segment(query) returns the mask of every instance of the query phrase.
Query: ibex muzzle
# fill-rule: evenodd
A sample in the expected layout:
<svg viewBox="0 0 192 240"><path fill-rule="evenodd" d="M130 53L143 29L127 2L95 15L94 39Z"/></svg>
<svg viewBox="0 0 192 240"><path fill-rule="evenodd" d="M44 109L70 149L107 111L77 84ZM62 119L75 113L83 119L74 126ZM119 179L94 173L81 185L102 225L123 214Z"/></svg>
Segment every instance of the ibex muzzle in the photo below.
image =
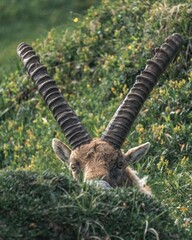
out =
<svg viewBox="0 0 192 240"><path fill-rule="evenodd" d="M129 165L133 162L140 160L148 151L150 144L146 143L131 149L125 154L121 151L121 147L127 136L135 120L145 101L156 84L161 75L178 53L183 43L182 37L178 34L173 34L165 40L165 43L156 51L155 55L152 59L147 61L147 65L142 73L136 77L136 82L119 107L113 117L100 139L92 139L86 130L82 125L78 117L69 106L57 87L55 81L50 78L45 67L40 63L39 58L29 45L22 43L18 46L17 52L21 59L28 73L38 87L39 92L52 112L56 120L60 126L70 145L72 150L64 144L59 139L53 139L52 144L53 149L60 160L68 163L73 175L74 179L78 179L79 172L83 172L84 180L90 183L95 183L100 186L105 188L129 186L136 185L140 191L151 196L151 190L146 184L146 178L140 179L137 174Z"/></svg>

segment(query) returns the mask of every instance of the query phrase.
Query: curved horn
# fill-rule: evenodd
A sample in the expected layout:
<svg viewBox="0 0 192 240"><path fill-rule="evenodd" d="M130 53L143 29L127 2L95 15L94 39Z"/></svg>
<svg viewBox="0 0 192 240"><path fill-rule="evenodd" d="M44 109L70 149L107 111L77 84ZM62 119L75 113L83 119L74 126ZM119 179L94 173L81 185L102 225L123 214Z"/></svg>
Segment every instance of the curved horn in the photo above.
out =
<svg viewBox="0 0 192 240"><path fill-rule="evenodd" d="M116 148L120 149L124 141L142 106L152 90L156 84L160 76L166 69L169 64L175 57L179 51L184 41L182 37L178 34L173 34L165 40L165 43L157 50L155 55L152 59L147 61L147 65L142 73L136 77L136 81L129 93L126 96L124 100L117 110L102 136L101 139L111 144Z"/></svg>
<svg viewBox="0 0 192 240"><path fill-rule="evenodd" d="M91 140L91 138L85 129L82 125L78 117L69 106L56 85L55 81L51 79L47 72L47 68L40 63L39 58L30 46L25 43L21 43L17 49L17 54L21 59L28 73L33 80L37 86L39 92L42 96L50 109L65 135L73 150L81 145L89 143Z"/></svg>

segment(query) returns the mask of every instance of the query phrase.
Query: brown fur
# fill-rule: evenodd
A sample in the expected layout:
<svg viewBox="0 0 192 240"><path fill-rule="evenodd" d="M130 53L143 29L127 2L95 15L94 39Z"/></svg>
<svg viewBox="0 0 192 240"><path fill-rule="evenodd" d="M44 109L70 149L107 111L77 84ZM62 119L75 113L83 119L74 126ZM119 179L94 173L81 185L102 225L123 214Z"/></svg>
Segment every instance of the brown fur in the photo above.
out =
<svg viewBox="0 0 192 240"><path fill-rule="evenodd" d="M71 164L72 163L79 164L80 169L82 169L84 173L84 180L97 179L102 179L108 181L109 181L110 178L109 173L109 166L115 162L118 157L118 155L119 151L114 149L113 147L106 142L103 141L99 139L93 139L89 144L83 145L78 148L72 152L70 159Z"/></svg>

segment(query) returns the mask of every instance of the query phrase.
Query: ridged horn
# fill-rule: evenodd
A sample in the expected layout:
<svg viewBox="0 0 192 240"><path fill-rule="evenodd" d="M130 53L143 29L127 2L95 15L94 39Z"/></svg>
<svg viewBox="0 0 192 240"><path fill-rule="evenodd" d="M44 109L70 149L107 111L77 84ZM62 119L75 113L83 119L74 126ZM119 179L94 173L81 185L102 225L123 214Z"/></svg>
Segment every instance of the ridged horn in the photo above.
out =
<svg viewBox="0 0 192 240"><path fill-rule="evenodd" d="M156 84L158 80L161 75L166 69L170 62L175 58L184 42L183 38L179 34L175 33L166 39L164 44L157 50L153 58L147 61L147 65L142 73L136 77L136 80L132 88L126 96L124 100L117 110L107 127L101 138L103 140L111 144L116 148L120 149L132 126L135 120L145 101Z"/></svg>
<svg viewBox="0 0 192 240"><path fill-rule="evenodd" d="M34 50L29 45L25 43L20 43L17 49L17 54L21 59L23 63L25 68L30 76L37 86L39 92L52 112L56 120L60 126L73 150L81 145L89 143L91 140L91 138L84 127L82 125L79 119L72 109L71 109L61 93L60 92L54 80L53 81L47 72L47 68L41 64L39 58L36 54Z"/></svg>

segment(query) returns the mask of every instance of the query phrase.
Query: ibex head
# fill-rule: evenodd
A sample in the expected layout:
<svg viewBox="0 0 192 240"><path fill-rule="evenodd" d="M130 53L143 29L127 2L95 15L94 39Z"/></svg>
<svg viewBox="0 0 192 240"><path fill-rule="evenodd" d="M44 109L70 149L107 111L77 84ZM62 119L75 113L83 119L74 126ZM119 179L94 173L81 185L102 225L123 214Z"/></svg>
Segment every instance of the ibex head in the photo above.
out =
<svg viewBox="0 0 192 240"><path fill-rule="evenodd" d="M84 180L90 183L94 182L98 185L106 188L136 185L140 191L151 196L151 190L146 184L146 178L141 179L137 176L136 172L129 167L130 163L140 160L148 151L150 144L146 143L131 149L125 154L121 151L121 147L131 128L142 106L157 82L160 76L165 70L169 64L175 57L179 51L183 43L182 37L178 34L174 34L165 40L165 43L157 50L155 55L152 59L147 61L147 65L142 73L136 77L136 82L119 107L113 117L100 139L92 139L83 126L77 116L69 106L57 87L55 82L49 76L45 67L40 63L39 58L30 46L24 43L19 44L17 51L22 60L25 67L28 73L36 84L40 93L56 119L67 139L72 149L67 146L57 139L53 139L52 144L53 149L60 160L68 163L74 178L78 180L78 176L82 171Z"/></svg>

